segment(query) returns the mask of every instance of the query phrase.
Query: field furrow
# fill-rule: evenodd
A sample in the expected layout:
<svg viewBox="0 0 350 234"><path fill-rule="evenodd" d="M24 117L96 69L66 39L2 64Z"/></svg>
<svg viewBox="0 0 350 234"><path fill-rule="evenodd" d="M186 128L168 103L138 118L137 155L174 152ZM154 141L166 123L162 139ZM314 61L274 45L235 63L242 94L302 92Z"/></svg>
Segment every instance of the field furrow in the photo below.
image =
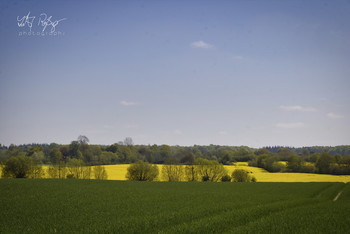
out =
<svg viewBox="0 0 350 234"><path fill-rule="evenodd" d="M293 230L320 230L319 225L324 233L332 233L322 222L327 217L332 217L333 222L343 226L340 230L350 227L347 216L349 209L348 199L350 192L348 184L338 183L192 183L176 182L172 183L82 180L55 180L1 179L0 184L0 233L142 233L223 233L227 232L240 233L294 233ZM336 203L331 200L340 190L344 191ZM333 228L334 224L328 224Z"/></svg>

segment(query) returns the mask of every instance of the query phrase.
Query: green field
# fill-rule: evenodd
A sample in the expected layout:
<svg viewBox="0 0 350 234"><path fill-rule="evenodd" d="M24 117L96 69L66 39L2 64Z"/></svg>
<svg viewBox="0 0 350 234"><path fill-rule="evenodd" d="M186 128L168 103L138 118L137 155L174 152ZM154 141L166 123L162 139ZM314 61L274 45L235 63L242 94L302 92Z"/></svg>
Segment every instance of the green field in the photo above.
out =
<svg viewBox="0 0 350 234"><path fill-rule="evenodd" d="M239 183L143 182L113 181L82 180L24 179L1 179L0 184L0 233L70 233L74 232L85 233L260 233L347 233L350 229L350 184L338 183ZM341 195L337 201L332 201L341 190Z"/></svg>

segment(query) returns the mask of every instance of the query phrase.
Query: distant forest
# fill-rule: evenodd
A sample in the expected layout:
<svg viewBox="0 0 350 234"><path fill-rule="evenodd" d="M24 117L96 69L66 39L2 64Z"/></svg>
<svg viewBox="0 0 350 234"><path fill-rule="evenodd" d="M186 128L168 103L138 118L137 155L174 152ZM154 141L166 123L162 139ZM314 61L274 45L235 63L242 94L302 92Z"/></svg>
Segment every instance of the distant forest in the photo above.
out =
<svg viewBox="0 0 350 234"><path fill-rule="evenodd" d="M196 158L202 158L210 160L214 160L222 164L227 165L237 162L248 162L252 166L262 167L271 172L298 172L315 173L336 174L340 175L345 174L350 174L350 145L337 146L333 147L329 146L318 146L295 148L291 147L279 146L265 147L258 149L245 146L229 146L211 145L203 146L199 145L189 146L147 145L134 145L132 138L126 138L122 141L111 145L97 145L89 144L89 139L85 136L79 136L77 140L72 141L69 145L65 145L53 143L49 144L36 144L14 145L6 146L0 145L0 164L4 164L9 157L16 156L26 156L30 157L38 164L55 165L63 163L67 163L70 159L78 159L82 161L87 165L123 164L134 163L140 160L155 164L194 164ZM284 161L287 163L280 163Z"/></svg>

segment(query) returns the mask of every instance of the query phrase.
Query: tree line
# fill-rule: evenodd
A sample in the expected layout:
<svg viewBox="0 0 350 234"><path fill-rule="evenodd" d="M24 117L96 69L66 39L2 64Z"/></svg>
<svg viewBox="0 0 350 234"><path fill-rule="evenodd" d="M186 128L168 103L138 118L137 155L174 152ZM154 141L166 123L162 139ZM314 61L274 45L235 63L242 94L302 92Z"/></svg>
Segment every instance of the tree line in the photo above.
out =
<svg viewBox="0 0 350 234"><path fill-rule="evenodd" d="M78 138L67 145L53 143L49 144L36 144L0 146L0 164L3 164L12 157L17 156L22 156L29 157L33 164L39 165L43 164L58 168L71 167L68 165L77 160L86 166L95 165L124 164L135 163L139 161L143 161L153 164L168 164L193 165L196 159L202 159L214 161L220 164L229 165L235 162L249 162L250 165L260 167L272 172L281 172L285 171L296 172L324 173L333 174L350 174L349 164L350 146L344 146L328 147L320 146L296 148L274 146L256 149L245 146L227 146L211 145L203 146L199 145L189 146L149 145L135 145L129 136L122 141L109 145L97 145L89 144L89 139L85 136L79 136ZM287 163L280 163L284 161Z"/></svg>
<svg viewBox="0 0 350 234"><path fill-rule="evenodd" d="M196 159L194 164L188 165L164 164L162 168L162 173L161 173L163 181L176 182L180 181L199 182L231 182L229 181L238 182L256 182L256 178L247 171L242 169L237 169L233 171L231 175L229 175L227 169L225 169L223 165L214 160L209 160L201 158ZM159 178L159 170L157 164L151 164L143 161L139 161L136 163L131 165L127 168L127 172L126 177L128 180L139 181L153 181Z"/></svg>
<svg viewBox="0 0 350 234"><path fill-rule="evenodd" d="M232 181L237 182L256 182L256 178L248 173L250 172L241 169L237 169L230 175L223 165L214 160L209 160L201 158L197 158L193 164L188 165L166 164L162 166L162 178L164 181L175 182L181 181L226 182ZM47 168L46 172L49 178L70 179L97 179L106 180L108 176L104 166L99 165L91 167L92 166L86 166L82 160L78 159L70 159L67 164L52 165ZM2 171L2 177L7 178L44 178L45 173L42 166L37 164L28 156L14 156L9 158L3 166ZM142 161L138 161L128 167L126 177L128 180L139 181L153 181L159 178L159 170L157 165Z"/></svg>
<svg viewBox="0 0 350 234"><path fill-rule="evenodd" d="M55 165L51 165L47 167L46 173L48 176L48 178L75 179L97 179L106 180L108 177L106 170L103 166L99 165L92 167L87 165L80 159L69 159L67 163L60 163ZM1 176L5 178L44 178L45 172L41 164L36 163L31 157L25 156L13 156L8 159L1 167Z"/></svg>
<svg viewBox="0 0 350 234"><path fill-rule="evenodd" d="M258 156L249 162L249 165L252 166L263 168L270 172L291 172L314 173L324 174L345 175L350 175L350 155L343 155L337 154L333 155L328 152L323 152L310 154L310 152L305 148L300 155L290 149L286 148L281 148L274 153L266 149L261 149L257 150L255 154Z"/></svg>

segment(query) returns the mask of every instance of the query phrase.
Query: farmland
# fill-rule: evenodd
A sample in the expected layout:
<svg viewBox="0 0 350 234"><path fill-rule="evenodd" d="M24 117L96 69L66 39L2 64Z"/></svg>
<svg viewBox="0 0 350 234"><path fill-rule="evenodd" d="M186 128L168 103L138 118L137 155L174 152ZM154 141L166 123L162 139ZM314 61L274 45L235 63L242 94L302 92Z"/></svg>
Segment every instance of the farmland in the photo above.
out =
<svg viewBox="0 0 350 234"><path fill-rule="evenodd" d="M232 233L345 233L350 229L350 220L348 213L350 206L350 185L342 183L192 183L171 182L167 183L147 182L39 179L35 180L21 179L1 179L0 184L0 232L31 233L56 232L61 233L75 232L86 233L98 232L111 233L221 233L225 232ZM337 201L332 201L339 191L343 191Z"/></svg>
<svg viewBox="0 0 350 234"><path fill-rule="evenodd" d="M234 165L224 165L230 175L234 169L242 169L246 170L250 172L256 177L258 182L350 182L350 175L332 175L324 174L302 173L271 173L261 168L248 166L247 162L239 162ZM131 164L118 164L114 165L104 165L108 175L108 180L126 180L125 176L128 168ZM160 171L161 173L163 165L158 165ZM163 181L161 174L157 181ZM48 166L43 166L44 171L47 171ZM49 177L47 173L45 173L44 177L47 178Z"/></svg>
<svg viewBox="0 0 350 234"><path fill-rule="evenodd" d="M258 182L350 182L350 176L341 176L321 174L303 173L270 173L263 169L255 167L251 167L247 165L248 164L244 162L240 163L237 163L237 165L228 166L224 166L228 171L230 175L234 169L244 169L253 173L253 175L257 178ZM117 165L106 165L105 167L108 174L108 180L126 180L125 175L127 171L128 164L121 164ZM162 165L158 165L161 172Z"/></svg>

